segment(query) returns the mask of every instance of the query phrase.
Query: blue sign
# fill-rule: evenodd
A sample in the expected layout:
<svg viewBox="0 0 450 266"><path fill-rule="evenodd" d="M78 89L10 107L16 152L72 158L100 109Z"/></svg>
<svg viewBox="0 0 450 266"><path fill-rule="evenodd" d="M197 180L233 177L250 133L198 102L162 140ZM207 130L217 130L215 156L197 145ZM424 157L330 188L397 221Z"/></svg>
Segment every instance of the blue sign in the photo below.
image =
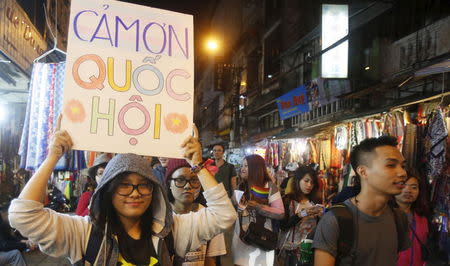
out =
<svg viewBox="0 0 450 266"><path fill-rule="evenodd" d="M306 89L304 85L303 85L287 93L276 99L281 120L285 120L301 113L308 112L309 110L308 100L307 93Z"/></svg>

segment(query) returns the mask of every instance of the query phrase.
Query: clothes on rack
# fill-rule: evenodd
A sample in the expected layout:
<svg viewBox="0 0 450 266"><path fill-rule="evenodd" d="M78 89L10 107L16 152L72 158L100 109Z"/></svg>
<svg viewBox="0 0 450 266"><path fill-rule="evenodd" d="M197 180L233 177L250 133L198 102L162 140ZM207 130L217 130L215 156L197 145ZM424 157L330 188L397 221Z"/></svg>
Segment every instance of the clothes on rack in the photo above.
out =
<svg viewBox="0 0 450 266"><path fill-rule="evenodd" d="M425 142L426 157L428 164L427 174L429 179L432 180L439 177L443 172L446 158L445 154L447 147L446 139L448 135L448 131L444 122L443 112L438 108L436 111L431 113L428 118Z"/></svg>
<svg viewBox="0 0 450 266"><path fill-rule="evenodd" d="M19 154L21 157L20 167L29 170L35 170L42 164L47 154L47 147L57 122L58 116L62 112L65 63L35 63L33 66L25 118L19 150ZM86 167L83 154L79 151L73 151L63 156L55 169L60 170L81 169Z"/></svg>

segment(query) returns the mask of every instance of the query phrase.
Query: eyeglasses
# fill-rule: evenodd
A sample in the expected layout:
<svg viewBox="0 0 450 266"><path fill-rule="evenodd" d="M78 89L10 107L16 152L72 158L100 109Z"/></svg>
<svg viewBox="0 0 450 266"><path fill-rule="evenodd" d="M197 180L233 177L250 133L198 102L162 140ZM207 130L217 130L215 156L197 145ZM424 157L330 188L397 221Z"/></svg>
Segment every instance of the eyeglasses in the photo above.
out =
<svg viewBox="0 0 450 266"><path fill-rule="evenodd" d="M153 191L153 187L150 183L146 183L140 184L135 185L127 183L120 183L116 189L116 193L122 196L128 196L132 194L134 190L137 190L140 195L142 196L146 196L150 195Z"/></svg>
<svg viewBox="0 0 450 266"><path fill-rule="evenodd" d="M198 188L202 185L201 184L198 178L188 179L190 180L183 178L174 178L176 179L171 179L173 180L176 187L180 188L184 188L187 183L189 183L192 188Z"/></svg>

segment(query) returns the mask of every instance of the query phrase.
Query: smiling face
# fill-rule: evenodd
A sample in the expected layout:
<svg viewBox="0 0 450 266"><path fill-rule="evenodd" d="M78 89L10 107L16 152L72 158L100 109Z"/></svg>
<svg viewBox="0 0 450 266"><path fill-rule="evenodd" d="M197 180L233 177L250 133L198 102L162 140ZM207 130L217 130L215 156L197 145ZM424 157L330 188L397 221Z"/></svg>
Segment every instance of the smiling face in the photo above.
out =
<svg viewBox="0 0 450 266"><path fill-rule="evenodd" d="M392 146L379 146L371 153L365 155L365 163L361 165L357 168L358 174L361 176L362 186L367 185L369 189L380 194L391 195L396 195L401 193L406 179L405 160L403 156L397 148Z"/></svg>
<svg viewBox="0 0 450 266"><path fill-rule="evenodd" d="M420 191L419 190L419 183L417 179L418 178L412 177L406 181L405 186L400 194L395 196L396 201L405 204L410 204L414 203L417 199Z"/></svg>
<svg viewBox="0 0 450 266"><path fill-rule="evenodd" d="M310 174L306 174L299 182L299 186L301 191L304 195L309 195L314 187L314 183L312 178Z"/></svg>
<svg viewBox="0 0 450 266"><path fill-rule="evenodd" d="M183 204L191 204L198 196L200 192L201 187L200 182L196 174L192 173L191 169L187 167L181 167L175 171L172 175L172 179L170 183L170 188L173 196L176 201Z"/></svg>
<svg viewBox="0 0 450 266"><path fill-rule="evenodd" d="M240 170L240 174L241 178L246 179L248 178L248 165L247 160L244 159Z"/></svg>
<svg viewBox="0 0 450 266"><path fill-rule="evenodd" d="M146 192L153 189L153 187L149 180L136 173L130 173L122 179L119 185L115 190L112 197L112 203L120 219L140 219L140 218L148 208L150 206L152 199L152 194L146 195L141 195L138 190L134 188L130 195L126 196L121 195L118 193L125 194L119 190L124 187L132 185L139 185L144 188L138 188L142 192Z"/></svg>

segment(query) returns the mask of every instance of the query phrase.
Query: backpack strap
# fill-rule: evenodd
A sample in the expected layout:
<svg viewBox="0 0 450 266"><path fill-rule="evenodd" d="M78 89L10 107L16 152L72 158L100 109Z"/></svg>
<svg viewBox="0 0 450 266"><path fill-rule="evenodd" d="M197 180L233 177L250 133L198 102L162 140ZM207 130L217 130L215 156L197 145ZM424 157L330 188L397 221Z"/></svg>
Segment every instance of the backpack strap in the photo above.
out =
<svg viewBox="0 0 450 266"><path fill-rule="evenodd" d="M171 258L176 255L174 244L174 242L173 231L171 230L169 234L164 238L163 239L163 240L165 243L168 250L169 254Z"/></svg>
<svg viewBox="0 0 450 266"><path fill-rule="evenodd" d="M161 260L161 265L180 265L184 262L184 258L179 257L176 253L174 244L174 240L173 231L169 231L171 232L165 237L160 239L157 250L158 255L162 261ZM171 260L169 261L166 260Z"/></svg>
<svg viewBox="0 0 450 266"><path fill-rule="evenodd" d="M355 230L354 226L353 215L345 204L337 204L330 208L330 210L334 215L336 217L339 228L339 236L337 246L337 254L336 261L337 263L344 257L351 255L353 256L355 254L350 254L353 244L355 240Z"/></svg>
<svg viewBox="0 0 450 266"><path fill-rule="evenodd" d="M93 228L91 228L91 233L90 231L89 239L86 251L84 258L84 262L85 261L89 262L92 265L94 265L96 259L101 246L102 238L101 234L96 230Z"/></svg>

